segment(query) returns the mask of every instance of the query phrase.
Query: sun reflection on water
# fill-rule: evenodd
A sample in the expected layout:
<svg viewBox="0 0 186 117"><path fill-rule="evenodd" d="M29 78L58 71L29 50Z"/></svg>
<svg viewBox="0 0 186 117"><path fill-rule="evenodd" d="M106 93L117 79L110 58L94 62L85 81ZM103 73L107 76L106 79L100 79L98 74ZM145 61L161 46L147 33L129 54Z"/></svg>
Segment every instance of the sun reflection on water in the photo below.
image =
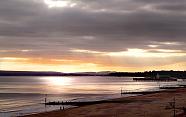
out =
<svg viewBox="0 0 186 117"><path fill-rule="evenodd" d="M44 79L46 80L46 81L49 85L58 86L62 86L71 85L72 81L72 79L67 77L54 77L50 78L52 77L48 77Z"/></svg>

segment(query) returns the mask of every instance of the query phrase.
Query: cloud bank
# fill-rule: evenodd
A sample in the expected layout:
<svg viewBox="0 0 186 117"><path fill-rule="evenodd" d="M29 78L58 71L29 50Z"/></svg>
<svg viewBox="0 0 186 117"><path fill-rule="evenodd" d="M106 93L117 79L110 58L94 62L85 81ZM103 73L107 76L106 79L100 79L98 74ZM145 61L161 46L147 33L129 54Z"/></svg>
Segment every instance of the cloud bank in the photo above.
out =
<svg viewBox="0 0 186 117"><path fill-rule="evenodd" d="M0 57L5 58L9 57L16 58L25 58L32 59L27 62L30 63L42 59L46 61L50 61L54 59L63 60L69 60L76 61L72 63L68 61L60 63L58 62L61 66L65 65L67 66L72 64L81 63L81 65L88 64L99 66L99 70L130 70L151 70L163 66L171 66L171 64L178 64L186 62L185 60L186 54L185 40L186 34L186 0L105 0L58 0L0 0ZM11 64L11 60L5 60L1 61L1 69L6 69L5 67L7 63ZM166 69L174 69L173 66L165 68ZM184 63L180 68L186 68ZM55 61L49 63L55 65ZM86 66L83 70L87 70ZM42 64L48 64L46 62Z"/></svg>

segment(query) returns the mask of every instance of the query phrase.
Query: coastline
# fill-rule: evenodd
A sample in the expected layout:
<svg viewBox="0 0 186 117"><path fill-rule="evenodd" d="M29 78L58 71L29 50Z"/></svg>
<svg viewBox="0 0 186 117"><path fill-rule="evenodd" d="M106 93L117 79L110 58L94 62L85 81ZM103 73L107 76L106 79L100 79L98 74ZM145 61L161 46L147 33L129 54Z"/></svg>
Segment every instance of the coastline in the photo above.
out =
<svg viewBox="0 0 186 117"><path fill-rule="evenodd" d="M182 108L182 107L186 107L186 88L180 88L176 89L170 89L156 93L143 95L127 97L123 97L111 100L112 102L110 103L106 102L98 104L94 104L83 106L68 109L62 110L58 110L49 112L34 114L22 116L25 117L75 117L75 116L82 117L111 117L115 116L128 117L135 117L146 116L155 117L159 116L164 117L168 117L173 116L173 109L168 109L169 107L169 102L172 102L174 97L175 97L176 101L176 114L178 115L182 113L183 113ZM115 102L119 102L120 103L115 103Z"/></svg>

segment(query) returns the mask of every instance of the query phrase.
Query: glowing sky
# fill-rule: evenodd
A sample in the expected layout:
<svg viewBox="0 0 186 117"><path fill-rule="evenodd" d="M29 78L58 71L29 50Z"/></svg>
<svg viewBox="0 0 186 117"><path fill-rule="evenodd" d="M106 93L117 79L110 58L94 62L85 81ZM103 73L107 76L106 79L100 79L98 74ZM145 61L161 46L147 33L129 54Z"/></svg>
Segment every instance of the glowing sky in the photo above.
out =
<svg viewBox="0 0 186 117"><path fill-rule="evenodd" d="M186 0L0 0L0 70L20 70L43 71L79 72L86 71L133 71L156 70L186 70L186 49L185 45L186 41Z"/></svg>

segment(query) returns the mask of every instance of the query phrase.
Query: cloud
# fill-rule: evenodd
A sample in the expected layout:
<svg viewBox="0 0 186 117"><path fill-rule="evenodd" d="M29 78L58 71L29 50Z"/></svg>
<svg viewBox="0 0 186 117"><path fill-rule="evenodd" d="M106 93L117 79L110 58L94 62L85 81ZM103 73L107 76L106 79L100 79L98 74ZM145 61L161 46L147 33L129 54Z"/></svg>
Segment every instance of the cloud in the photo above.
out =
<svg viewBox="0 0 186 117"><path fill-rule="evenodd" d="M186 50L185 44L186 30L186 23L185 21L186 17L185 10L186 0L177 0L179 1L171 0L107 0L107 2L98 0L65 0L63 3L59 1L56 3L51 0L47 2L43 0L2 0L0 3L0 50L1 57L29 57L33 58L35 57L64 59L65 58L80 58L84 60L86 57L90 60L95 58L100 54L95 52L112 53L118 53L119 55L131 48L135 48L147 51L148 52L153 52L154 56L159 56L158 52L165 49L168 54L181 54L179 53L168 53L171 51L177 50L182 51L182 55L184 55ZM102 62L94 62L102 64L103 60L107 61L112 60L114 64L117 61L129 61L128 57L117 59L110 57L109 59L97 60ZM79 53L72 52L73 49L87 50L90 52ZM136 64L135 60L131 59L129 63L132 64L132 63ZM176 62L183 61L177 58ZM154 60L152 57L149 61L153 62ZM61 5L54 5L60 2ZM160 63L158 62L154 62L155 65ZM21 50L29 50L24 52ZM89 53L94 52L94 55Z"/></svg>

